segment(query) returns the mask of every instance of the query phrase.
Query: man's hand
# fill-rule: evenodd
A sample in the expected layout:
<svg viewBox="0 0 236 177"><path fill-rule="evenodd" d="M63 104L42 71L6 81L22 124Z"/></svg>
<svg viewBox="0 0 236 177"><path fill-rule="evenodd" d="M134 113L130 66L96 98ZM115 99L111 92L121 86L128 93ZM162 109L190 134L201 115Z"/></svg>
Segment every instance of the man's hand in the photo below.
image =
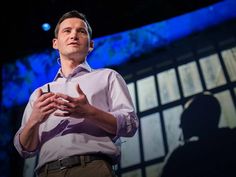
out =
<svg viewBox="0 0 236 177"><path fill-rule="evenodd" d="M42 89L39 89L37 92L37 98L33 105L33 109L31 115L31 120L33 120L39 123L40 123L46 120L49 116L52 113L57 109L54 101L56 98L56 94L51 92L45 93L42 92Z"/></svg>
<svg viewBox="0 0 236 177"><path fill-rule="evenodd" d="M58 109L64 112L55 112L55 114L53 115L65 117L67 116L80 117L85 117L89 115L90 110L91 106L88 101L86 96L81 89L79 85L77 87L77 92L79 93L79 97L75 98L76 97L71 97L67 95L59 93L57 93L57 98L55 101L55 102L57 105L57 109Z"/></svg>
<svg viewBox="0 0 236 177"><path fill-rule="evenodd" d="M38 132L40 123L41 123L47 119L51 113L52 113L57 109L54 101L56 98L56 94L54 93L48 92L50 93L42 93L42 91L40 88L37 92L37 97L33 105L32 112L30 116L29 120L23 130L19 136L19 139L22 146L25 150L32 151L36 150L38 146L39 141Z"/></svg>

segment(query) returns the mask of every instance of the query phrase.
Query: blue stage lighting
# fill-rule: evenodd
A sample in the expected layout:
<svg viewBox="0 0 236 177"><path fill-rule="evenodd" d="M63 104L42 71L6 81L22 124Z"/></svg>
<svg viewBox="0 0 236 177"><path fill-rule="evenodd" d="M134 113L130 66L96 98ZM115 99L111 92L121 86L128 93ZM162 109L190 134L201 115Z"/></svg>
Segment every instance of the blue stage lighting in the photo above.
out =
<svg viewBox="0 0 236 177"><path fill-rule="evenodd" d="M92 53L88 57L88 62L94 69L99 68L123 64L133 58L136 58L142 55L153 51L162 46L168 45L176 40L187 36L193 33L202 31L210 27L231 19L236 19L236 0L226 0L208 7L200 9L196 11L179 16L156 23L147 25L139 28L115 34L94 39L95 43L95 47ZM16 61L16 63L4 65L2 71L2 80L4 87L1 94L4 95L2 101L2 105L8 108L17 105L21 105L27 102L29 96L35 88L52 80L57 71L60 66L57 64L58 52L49 50L44 52L32 55ZM45 23L45 29L49 30L50 25Z"/></svg>
<svg viewBox="0 0 236 177"><path fill-rule="evenodd" d="M42 25L42 29L45 31L49 31L51 28L50 24L48 23L43 23Z"/></svg>

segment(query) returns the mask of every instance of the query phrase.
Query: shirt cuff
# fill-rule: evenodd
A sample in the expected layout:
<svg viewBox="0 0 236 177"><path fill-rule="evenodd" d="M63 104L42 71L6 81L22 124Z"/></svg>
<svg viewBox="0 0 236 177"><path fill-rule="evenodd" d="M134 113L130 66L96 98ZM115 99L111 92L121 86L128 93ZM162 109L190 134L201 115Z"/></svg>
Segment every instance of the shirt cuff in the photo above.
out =
<svg viewBox="0 0 236 177"><path fill-rule="evenodd" d="M33 156L37 153L37 149L33 151L28 151L24 149L20 142L19 138L21 133L23 129L22 127L16 134L14 138L14 145L16 149L23 158L28 158Z"/></svg>
<svg viewBox="0 0 236 177"><path fill-rule="evenodd" d="M138 122L137 117L135 113L129 113L123 114L115 112L110 113L116 118L117 124L117 128L116 135L113 139L113 141L115 141L120 137L131 137L136 133L138 126Z"/></svg>

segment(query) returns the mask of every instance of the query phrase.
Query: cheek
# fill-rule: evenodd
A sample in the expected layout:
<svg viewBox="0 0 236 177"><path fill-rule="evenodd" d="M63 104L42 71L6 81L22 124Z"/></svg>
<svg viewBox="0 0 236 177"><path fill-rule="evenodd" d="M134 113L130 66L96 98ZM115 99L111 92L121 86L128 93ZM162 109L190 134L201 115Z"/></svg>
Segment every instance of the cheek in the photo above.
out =
<svg viewBox="0 0 236 177"><path fill-rule="evenodd" d="M90 41L87 39L81 39L81 43L82 41L84 45L89 47L90 45Z"/></svg>
<svg viewBox="0 0 236 177"><path fill-rule="evenodd" d="M61 41L57 41L55 45L56 47L56 49L64 49L62 48L66 47L66 42Z"/></svg>

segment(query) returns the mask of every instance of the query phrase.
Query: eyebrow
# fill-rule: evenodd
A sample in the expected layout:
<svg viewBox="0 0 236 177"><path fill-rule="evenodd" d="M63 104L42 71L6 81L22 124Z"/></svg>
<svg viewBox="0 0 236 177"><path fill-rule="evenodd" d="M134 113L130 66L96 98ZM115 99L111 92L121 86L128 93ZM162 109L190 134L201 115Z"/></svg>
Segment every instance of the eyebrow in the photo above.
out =
<svg viewBox="0 0 236 177"><path fill-rule="evenodd" d="M68 29L72 29L74 27L65 27L60 29L63 30L61 31ZM87 31L89 30L85 27L80 27L77 29L81 30L82 29Z"/></svg>

